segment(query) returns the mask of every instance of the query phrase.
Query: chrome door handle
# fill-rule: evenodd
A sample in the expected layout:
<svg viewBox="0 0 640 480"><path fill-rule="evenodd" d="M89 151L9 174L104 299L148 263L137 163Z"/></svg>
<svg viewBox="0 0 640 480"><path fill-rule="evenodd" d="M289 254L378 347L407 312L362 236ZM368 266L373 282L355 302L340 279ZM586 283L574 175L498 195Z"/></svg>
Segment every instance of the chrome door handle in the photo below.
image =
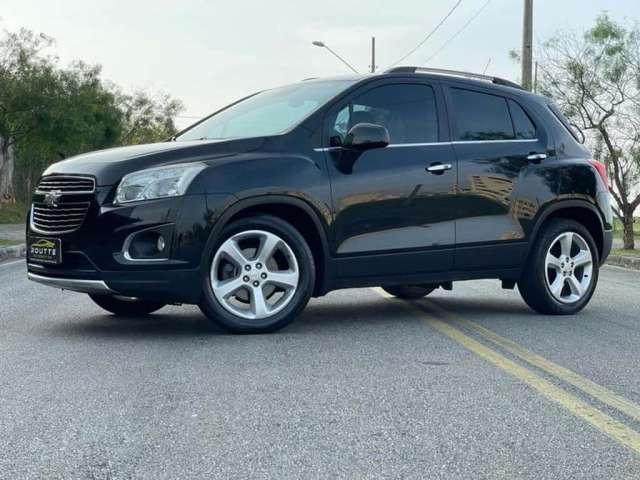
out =
<svg viewBox="0 0 640 480"><path fill-rule="evenodd" d="M441 174L448 170L452 169L452 165L450 164L435 163L426 168L427 171L434 174Z"/></svg>
<svg viewBox="0 0 640 480"><path fill-rule="evenodd" d="M526 159L530 161L539 161L543 160L547 158L547 154L545 153L532 153L527 156Z"/></svg>

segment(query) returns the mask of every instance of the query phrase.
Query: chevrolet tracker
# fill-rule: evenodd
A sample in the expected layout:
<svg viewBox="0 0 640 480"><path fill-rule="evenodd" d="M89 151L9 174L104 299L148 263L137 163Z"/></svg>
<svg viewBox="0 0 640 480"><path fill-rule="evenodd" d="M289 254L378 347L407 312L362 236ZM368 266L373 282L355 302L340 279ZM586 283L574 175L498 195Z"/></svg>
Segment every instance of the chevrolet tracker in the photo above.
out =
<svg viewBox="0 0 640 480"><path fill-rule="evenodd" d="M603 164L593 159L559 109L548 99L530 93L505 80L460 72L400 67L378 75L315 79L254 94L217 112L165 142L111 149L82 155L51 165L44 173L33 196L28 225L28 275L31 280L54 287L87 293L98 305L117 315L145 315L171 303L197 304L209 319L231 332L264 332L279 329L297 317L311 298L341 288L380 286L398 298L415 299L460 280L499 278L506 289L517 287L528 306L544 314L575 314L588 303L596 288L599 268L610 252L612 241L612 217L606 173Z"/></svg>

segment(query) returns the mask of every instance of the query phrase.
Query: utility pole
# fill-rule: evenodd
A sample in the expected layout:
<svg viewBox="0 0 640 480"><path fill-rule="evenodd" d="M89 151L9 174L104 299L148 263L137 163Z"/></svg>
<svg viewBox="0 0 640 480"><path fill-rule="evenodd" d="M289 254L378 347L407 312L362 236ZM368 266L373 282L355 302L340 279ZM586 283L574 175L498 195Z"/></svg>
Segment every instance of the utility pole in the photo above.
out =
<svg viewBox="0 0 640 480"><path fill-rule="evenodd" d="M371 73L375 73L376 68L375 59L375 37L371 37L371 62L370 71Z"/></svg>
<svg viewBox="0 0 640 480"><path fill-rule="evenodd" d="M533 0L524 0L523 27L523 33L521 59L521 65L522 69L521 73L522 81L522 85L526 90L531 90L532 86L532 59L533 23Z"/></svg>

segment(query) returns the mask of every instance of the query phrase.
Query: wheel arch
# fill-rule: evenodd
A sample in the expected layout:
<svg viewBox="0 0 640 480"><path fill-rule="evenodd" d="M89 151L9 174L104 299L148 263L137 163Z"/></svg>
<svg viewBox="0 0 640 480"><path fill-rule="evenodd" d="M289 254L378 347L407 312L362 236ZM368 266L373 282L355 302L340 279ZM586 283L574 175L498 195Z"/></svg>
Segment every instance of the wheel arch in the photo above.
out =
<svg viewBox="0 0 640 480"><path fill-rule="evenodd" d="M260 214L272 215L290 223L305 238L313 254L316 267L316 279L313 295L318 296L326 293L329 282L329 258L328 226L319 211L308 202L300 198L287 195L262 195L239 200L226 209L213 227L208 239L201 262L202 271L207 271L206 261L211 255L215 243L223 228L230 223L238 219Z"/></svg>
<svg viewBox="0 0 640 480"><path fill-rule="evenodd" d="M602 216L596 206L584 200L563 200L549 206L543 211L539 215L531 234L531 239L527 254L527 261L533 246L536 241L542 227L549 221L555 218L566 218L574 220L583 225L591 234L596 244L599 259L603 258L604 244L604 225Z"/></svg>

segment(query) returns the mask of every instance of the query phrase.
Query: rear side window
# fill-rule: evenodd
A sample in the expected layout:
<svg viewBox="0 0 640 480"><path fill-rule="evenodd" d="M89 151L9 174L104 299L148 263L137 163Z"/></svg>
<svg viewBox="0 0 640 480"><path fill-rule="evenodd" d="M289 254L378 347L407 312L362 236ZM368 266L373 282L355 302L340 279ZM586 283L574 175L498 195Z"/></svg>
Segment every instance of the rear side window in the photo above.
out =
<svg viewBox="0 0 640 480"><path fill-rule="evenodd" d="M350 128L359 123L372 123L386 127L389 133L392 144L399 144L433 142L438 142L438 127L435 96L433 89L428 85L406 84L399 84L377 87L355 98L337 113L330 126L331 145L340 145Z"/></svg>
<svg viewBox="0 0 640 480"><path fill-rule="evenodd" d="M502 97L452 87L451 92L456 125L456 140L461 141L496 140L515 140L515 134L506 99Z"/></svg>
<svg viewBox="0 0 640 480"><path fill-rule="evenodd" d="M584 139L580 139L580 136L583 136L582 132L578 133L574 127L570 123L557 106L553 103L549 103L548 106L549 109L563 126L571 135L578 143L584 143Z"/></svg>
<svg viewBox="0 0 640 480"><path fill-rule="evenodd" d="M516 139L536 139L536 128L527 114L518 103L512 100L509 100L509 106L516 134Z"/></svg>

